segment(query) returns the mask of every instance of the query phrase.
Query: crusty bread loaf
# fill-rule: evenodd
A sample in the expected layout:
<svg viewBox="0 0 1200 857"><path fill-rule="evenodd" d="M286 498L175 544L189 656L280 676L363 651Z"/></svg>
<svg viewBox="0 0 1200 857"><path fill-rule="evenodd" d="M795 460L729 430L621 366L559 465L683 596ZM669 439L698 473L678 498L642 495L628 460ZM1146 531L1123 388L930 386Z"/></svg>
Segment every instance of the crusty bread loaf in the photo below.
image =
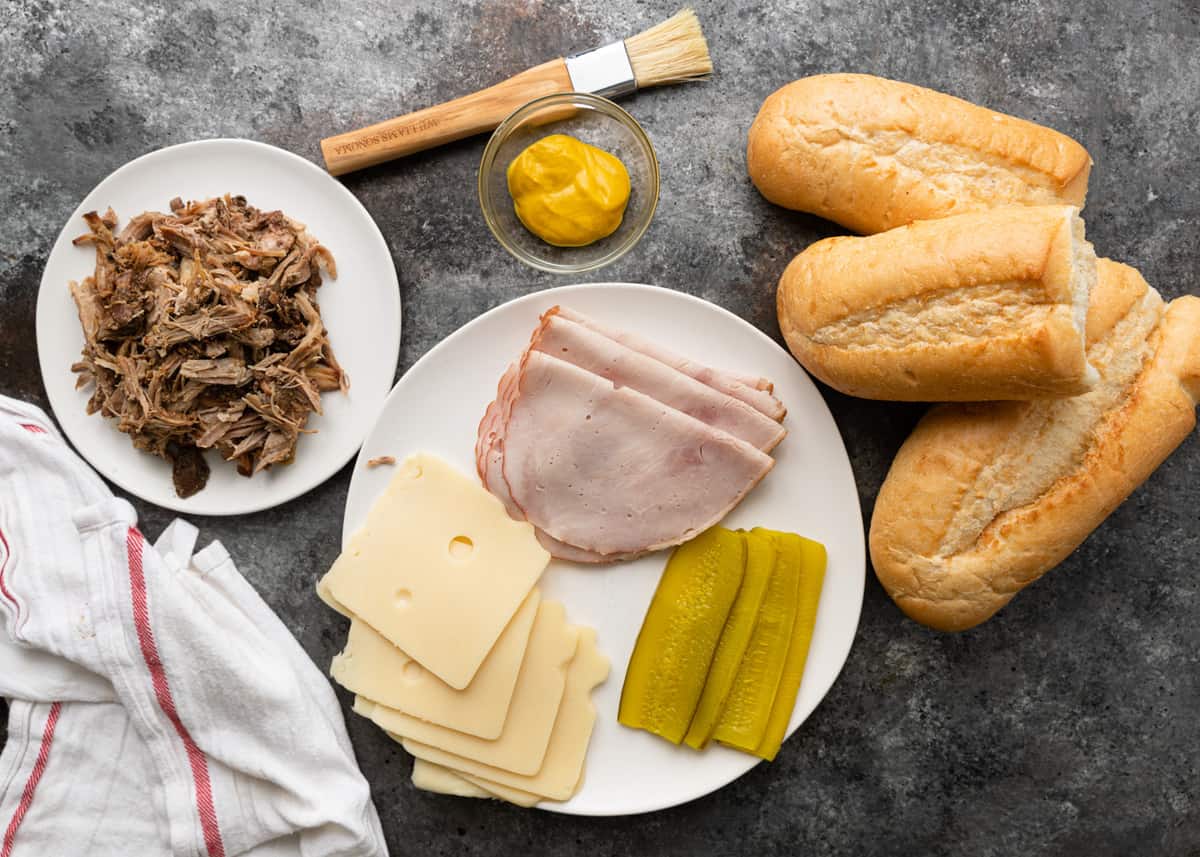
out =
<svg viewBox="0 0 1200 857"><path fill-rule="evenodd" d="M1091 159L1083 146L1061 133L922 87L862 74L829 74L805 78L784 86L766 99L749 132L747 160L751 179L766 199L785 207L813 213L867 235L919 220L931 219L1003 205L1084 204Z"/></svg>
<svg viewBox="0 0 1200 857"><path fill-rule="evenodd" d="M911 401L976 401L1073 395L1087 390L1096 376L1085 360L1084 333L1088 296L1095 277L1095 258L1076 209L1066 206L1003 208L914 224L868 237L833 237L811 245L791 262L780 279L777 297L779 325L794 355L811 373L838 390L858 397Z"/></svg>
<svg viewBox="0 0 1200 857"><path fill-rule="evenodd" d="M900 450L879 493L870 530L870 551L878 579L908 616L933 628L949 631L968 629L989 618L1020 590L1066 558L1194 429L1200 390L1200 297L1181 297L1167 306L1133 268L1102 259L1088 317L1089 358L1102 378L1090 393L1069 399L938 406L926 415Z"/></svg>

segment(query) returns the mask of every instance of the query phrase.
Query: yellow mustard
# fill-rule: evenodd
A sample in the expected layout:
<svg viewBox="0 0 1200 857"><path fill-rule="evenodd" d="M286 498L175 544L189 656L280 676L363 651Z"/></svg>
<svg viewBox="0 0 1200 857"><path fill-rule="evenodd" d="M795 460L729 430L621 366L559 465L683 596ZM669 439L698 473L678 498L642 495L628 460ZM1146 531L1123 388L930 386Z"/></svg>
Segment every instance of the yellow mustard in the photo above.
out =
<svg viewBox="0 0 1200 857"><path fill-rule="evenodd" d="M555 134L540 139L523 150L507 167L507 181L517 217L528 230L546 242L555 246L576 247L590 244L613 233L620 226L630 194L630 179L624 164L610 153L567 135Z"/></svg>

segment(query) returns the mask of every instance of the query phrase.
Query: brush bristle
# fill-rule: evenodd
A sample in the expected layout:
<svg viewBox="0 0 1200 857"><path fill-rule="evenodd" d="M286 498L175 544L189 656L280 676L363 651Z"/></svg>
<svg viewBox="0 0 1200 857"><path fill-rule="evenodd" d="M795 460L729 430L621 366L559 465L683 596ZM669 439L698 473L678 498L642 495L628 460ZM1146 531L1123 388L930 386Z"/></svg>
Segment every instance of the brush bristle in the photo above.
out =
<svg viewBox="0 0 1200 857"><path fill-rule="evenodd" d="M638 88L667 84L705 76L713 72L707 44L697 17L692 9L686 8L665 21L641 33L626 39L625 43Z"/></svg>

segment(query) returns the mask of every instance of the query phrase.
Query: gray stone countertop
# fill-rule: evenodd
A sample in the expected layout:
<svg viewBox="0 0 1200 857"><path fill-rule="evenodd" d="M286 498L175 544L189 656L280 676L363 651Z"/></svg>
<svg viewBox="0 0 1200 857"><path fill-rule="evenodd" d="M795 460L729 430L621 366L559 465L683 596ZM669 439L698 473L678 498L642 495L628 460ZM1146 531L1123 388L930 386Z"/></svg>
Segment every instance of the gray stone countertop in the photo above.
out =
<svg viewBox="0 0 1200 857"><path fill-rule="evenodd" d="M1200 525L1200 441L1193 437L1069 559L982 627L959 635L934 634L902 616L869 572L858 636L841 678L780 756L715 794L675 809L640 818L582 819L419 793L408 783L409 761L379 730L348 713L349 729L396 855L489 854L1133 855L1200 855ZM749 184L744 169L745 133L763 97L793 78L826 71L864 71L927 85L1061 129L1081 140L1096 159L1085 217L1098 252L1136 265L1166 297L1200 292L1200 8L1194 0L884 0L697 4L717 70L711 82L644 92L624 101L654 140L662 163L662 204L644 242L621 262L586 279L643 281L685 291L725 306L776 338L774 283L791 256L836 226L768 205ZM552 57L635 33L675 11L672 3L509 0L493 3L304 0L139 4L128 1L0 0L0 391L47 406L31 336L39 278L52 242L79 200L108 173L139 154L174 143L219 135L262 140L319 162L318 138L465 93ZM563 281L522 267L492 241L475 202L473 179L484 139L474 139L351 176L345 182L379 222L398 268L405 310L399 375L438 341L491 306ZM336 555L349 469L280 509L239 518L197 520L204 539L220 538L318 664L327 664L342 639L345 622L318 603L312 585ZM923 408L856 400L823 390L846 440L866 518L890 461ZM144 529L156 534L173 515L136 501Z"/></svg>

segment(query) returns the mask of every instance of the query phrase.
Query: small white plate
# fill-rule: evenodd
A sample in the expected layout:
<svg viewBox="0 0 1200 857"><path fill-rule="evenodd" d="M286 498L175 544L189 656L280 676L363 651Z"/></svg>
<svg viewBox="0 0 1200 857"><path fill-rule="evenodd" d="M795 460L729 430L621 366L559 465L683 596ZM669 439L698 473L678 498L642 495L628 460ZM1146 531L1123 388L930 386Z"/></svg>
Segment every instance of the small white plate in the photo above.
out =
<svg viewBox="0 0 1200 857"><path fill-rule="evenodd" d="M678 292L636 284L591 284L551 289L510 301L467 324L423 356L394 387L356 462L345 513L342 543L365 521L369 508L394 475L391 467L366 468L367 459L390 454L399 460L416 451L432 452L473 475L476 428L506 366L523 351L542 311L559 303L635 333L718 368L768 377L788 410L788 436L775 451L776 465L764 480L722 523L730 527L762 526L797 532L826 544L829 563L805 674L789 729L793 733L827 693L842 668L856 632L864 590L865 550L861 511L851 468L840 434L818 390L794 359L755 327L713 304ZM571 622L597 628L600 648L612 661L612 675L593 695L599 716L587 759L585 787L569 802L542 804L545 809L580 815L617 815L654 811L696 799L725 785L757 764L753 757L715 745L699 753L617 724L619 697L630 653L668 554L664 551L630 562L595 568L553 560L540 583L546 595L564 602ZM802 734L780 752L804 752Z"/></svg>
<svg viewBox="0 0 1200 857"><path fill-rule="evenodd" d="M366 209L338 182L304 158L268 145L246 140L216 139L171 146L134 159L101 182L80 204L55 242L44 272L37 303L36 338L44 383L53 411L69 440L91 465L126 491L154 504L189 514L230 515L258 511L286 502L328 479L353 456L380 409L394 378L400 343L400 297L397 277L388 247ZM235 466L211 451L206 456L212 472L206 487L190 498L180 499L174 491L170 463L134 448L130 438L117 430L114 421L85 413L91 387L76 391L71 364L78 360L85 341L67 281L83 279L94 271L94 248L73 246L72 239L88 231L81 214L113 207L122 225L144 210L167 211L170 199L201 200L227 193L244 195L250 204L264 210L278 209L304 224L334 255L339 277L326 279L317 296L335 355L351 379L349 394L329 393L322 395L323 417L314 414L307 425L319 433L300 437L294 462L247 478L237 475Z"/></svg>

